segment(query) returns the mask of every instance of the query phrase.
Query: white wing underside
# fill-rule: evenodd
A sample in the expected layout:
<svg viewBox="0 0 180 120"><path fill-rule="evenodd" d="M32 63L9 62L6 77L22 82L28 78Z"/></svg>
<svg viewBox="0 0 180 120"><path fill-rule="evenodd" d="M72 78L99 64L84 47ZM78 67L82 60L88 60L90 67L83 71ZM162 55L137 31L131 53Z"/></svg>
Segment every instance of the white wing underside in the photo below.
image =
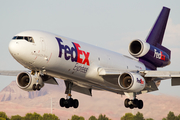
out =
<svg viewBox="0 0 180 120"><path fill-rule="evenodd" d="M5 71L0 70L0 75L11 76L17 76L19 73L24 72L26 71L24 70L20 70L8 71L9 70Z"/></svg>
<svg viewBox="0 0 180 120"><path fill-rule="evenodd" d="M0 75L11 76L17 76L19 73L24 72L30 72L32 71L24 70L18 70L10 71L6 70L8 71L2 71L1 69L0 74ZM55 78L52 77L47 80L43 82L45 83L50 84L53 84L58 85L57 80L56 82Z"/></svg>
<svg viewBox="0 0 180 120"><path fill-rule="evenodd" d="M138 71L134 71L124 70L125 71L116 69L103 68L99 68L98 71L100 76L109 75L119 75L125 72L135 72L140 74L145 77L156 77L165 78L169 78L180 77L180 71L156 71L144 70L140 71L136 70Z"/></svg>
<svg viewBox="0 0 180 120"><path fill-rule="evenodd" d="M116 75L120 75L125 72L135 72L139 74L145 78L152 78L153 81L157 81L162 80L171 79L172 83L172 86L179 85L180 85L180 71L152 71L148 70L136 71L130 71L124 70L124 71L116 69L103 68L99 68L98 71L100 76Z"/></svg>
<svg viewBox="0 0 180 120"><path fill-rule="evenodd" d="M113 83L113 84L117 84L117 77L118 76L125 72L135 72L139 74L145 78L151 78L152 80L151 82L147 83L146 88L145 90L140 92L139 94L143 93L143 92L145 93L158 90L157 86L155 82L156 81L168 79L171 79L172 86L179 85L180 85L180 71L151 71L147 70L141 71L131 71L114 69L104 68L99 68L98 70L99 76L105 77L107 76L111 78L116 78L116 79L109 79L112 81L107 81ZM19 73L24 72L26 71L24 70L15 70L13 71L0 71L0 75L13 76L17 76ZM74 90L85 94L89 95L91 95L91 93L89 89L87 89L88 93L86 91L85 93L83 92L82 91L84 91L84 89L79 89L79 88L78 84L76 90L74 87ZM56 79L52 79L54 80L46 81L45 83L54 84L54 81ZM126 94L128 93L123 93ZM130 94L129 92L128 94Z"/></svg>
<svg viewBox="0 0 180 120"><path fill-rule="evenodd" d="M152 71L148 70L136 71L131 71L114 69L104 68L99 68L98 71L100 76L118 76L124 73L125 72L132 72L137 73L144 77L144 78L149 80L150 78L151 80L152 81L147 81L146 84L146 88L142 91L136 94L140 94L154 91L158 90L158 86L159 86L161 80L164 80L171 79L171 85L173 86L180 85L180 71ZM129 97L133 95L132 93L128 93L124 92L125 95Z"/></svg>

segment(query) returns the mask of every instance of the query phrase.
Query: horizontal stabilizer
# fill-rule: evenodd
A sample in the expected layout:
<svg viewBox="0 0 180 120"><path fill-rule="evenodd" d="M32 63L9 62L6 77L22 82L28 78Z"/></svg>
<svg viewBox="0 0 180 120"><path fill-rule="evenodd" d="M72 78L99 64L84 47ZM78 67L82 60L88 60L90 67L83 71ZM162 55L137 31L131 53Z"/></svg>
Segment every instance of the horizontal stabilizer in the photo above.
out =
<svg viewBox="0 0 180 120"><path fill-rule="evenodd" d="M180 77L174 77L176 78L172 78L171 83L172 86L175 86L180 85Z"/></svg>

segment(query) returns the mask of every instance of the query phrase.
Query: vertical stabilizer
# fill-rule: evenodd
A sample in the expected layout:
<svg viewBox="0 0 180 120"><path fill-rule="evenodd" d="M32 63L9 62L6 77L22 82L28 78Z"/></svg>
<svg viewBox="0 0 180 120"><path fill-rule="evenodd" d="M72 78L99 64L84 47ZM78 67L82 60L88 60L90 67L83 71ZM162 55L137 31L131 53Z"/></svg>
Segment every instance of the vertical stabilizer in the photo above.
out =
<svg viewBox="0 0 180 120"><path fill-rule="evenodd" d="M144 63L147 69L156 70L158 66L159 67L164 67L170 64L170 60L171 52L169 49L164 46L162 46L162 43L166 27L166 26L168 19L170 11L170 9L164 6L160 13L146 40L146 42L144 42L138 39L131 42L129 46L129 51L131 55L139 59L140 62Z"/></svg>
<svg viewBox="0 0 180 120"><path fill-rule="evenodd" d="M170 10L169 8L165 7L163 7L163 8L154 25L151 31L150 32L150 33L147 38L146 42L147 42L154 46L157 46L157 44L160 44L161 46L163 38L166 27L167 22Z"/></svg>

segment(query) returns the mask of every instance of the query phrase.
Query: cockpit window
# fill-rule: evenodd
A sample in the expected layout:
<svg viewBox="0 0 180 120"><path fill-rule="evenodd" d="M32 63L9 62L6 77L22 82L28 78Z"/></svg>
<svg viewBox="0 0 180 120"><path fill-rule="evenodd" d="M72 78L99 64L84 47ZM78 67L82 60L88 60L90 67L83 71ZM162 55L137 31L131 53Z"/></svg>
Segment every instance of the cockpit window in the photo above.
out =
<svg viewBox="0 0 180 120"><path fill-rule="evenodd" d="M23 36L17 36L16 40L17 39L23 39Z"/></svg>
<svg viewBox="0 0 180 120"><path fill-rule="evenodd" d="M18 40L16 39L21 40L19 39L23 40L23 39L29 42L35 43L34 42L34 41L32 37L28 36L15 36L11 39L14 39Z"/></svg>
<svg viewBox="0 0 180 120"><path fill-rule="evenodd" d="M16 36L15 36L11 39L16 39L18 37Z"/></svg>

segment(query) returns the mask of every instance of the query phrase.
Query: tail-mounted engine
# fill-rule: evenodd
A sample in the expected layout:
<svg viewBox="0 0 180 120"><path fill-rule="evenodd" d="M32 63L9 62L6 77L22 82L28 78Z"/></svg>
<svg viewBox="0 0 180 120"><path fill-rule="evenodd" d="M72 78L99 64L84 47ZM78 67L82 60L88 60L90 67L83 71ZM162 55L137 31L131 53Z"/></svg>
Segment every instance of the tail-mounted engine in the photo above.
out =
<svg viewBox="0 0 180 120"><path fill-rule="evenodd" d="M20 88L26 91L40 90L44 85L44 83L42 79L43 78L39 76L39 77L35 75L30 74L32 73L25 72L20 73L17 77L16 82L19 88Z"/></svg>
<svg viewBox="0 0 180 120"><path fill-rule="evenodd" d="M130 43L129 48L129 53L136 58L140 58L138 59L146 65L147 68L147 66L153 69L156 69L158 67L162 67L166 66L170 64L170 51L166 48L160 45L157 45L156 47L146 42L142 41L138 39L136 40L134 40Z"/></svg>
<svg viewBox="0 0 180 120"><path fill-rule="evenodd" d="M125 91L128 92L138 92L142 91L145 87L146 82L145 81L145 80L142 76L137 73L133 73L129 72L130 73L126 72L128 73L124 73L119 76L118 81L119 86Z"/></svg>

